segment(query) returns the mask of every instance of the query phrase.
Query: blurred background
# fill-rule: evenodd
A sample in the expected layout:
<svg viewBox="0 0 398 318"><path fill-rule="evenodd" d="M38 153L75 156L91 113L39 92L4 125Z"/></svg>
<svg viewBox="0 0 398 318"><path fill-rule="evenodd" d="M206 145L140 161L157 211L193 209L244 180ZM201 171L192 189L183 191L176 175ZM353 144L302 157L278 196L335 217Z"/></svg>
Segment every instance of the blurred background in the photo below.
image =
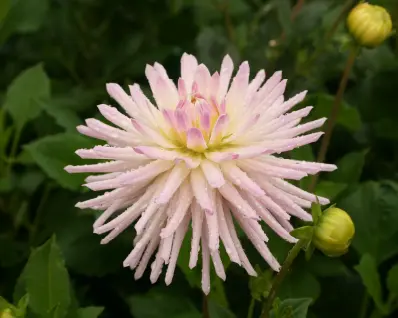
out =
<svg viewBox="0 0 398 318"><path fill-rule="evenodd" d="M144 72L146 63L161 62L174 80L178 78L180 58L184 51L193 54L213 72L219 69L223 55L229 53L236 64L248 59L253 74L264 67L268 75L279 69L288 80L287 97L305 89L310 91L303 105L314 105L310 118L329 117L334 99L347 59L351 39L344 26L347 13L356 2L351 0L158 0L0 0L0 296L0 317L55 317L84 318L129 317L142 318L165 317L192 318L202 316L202 294L200 288L200 268L188 270L188 239L182 249L173 283L167 288L162 280L152 287L147 272L140 281L135 281L132 272L122 267L122 261L132 248L133 230L126 231L108 245L100 246L100 236L91 233L95 212L74 208L75 203L94 196L81 186L84 176L67 174L62 167L82 162L73 152L79 148L89 148L97 142L77 135L75 127L90 117L100 118L96 105L111 102L106 93L105 83L115 82L125 85L137 82L149 94ZM278 294L285 311L279 317L359 317L396 317L398 304L398 38L395 34L376 49L363 49L356 58L325 161L339 165L337 171L321 177L315 193L327 196L350 214L356 226L356 235L349 253L340 258L330 259L317 251L308 263L301 256ZM211 318L258 317L271 276L267 265L250 244L242 237L247 253L260 274L259 278L250 280L244 270L234 264L228 265L226 283L214 277L208 303ZM291 151L290 157L315 161L320 142ZM270 249L282 263L290 246L270 233ZM375 0L369 2L383 6L389 11L396 27L398 20L398 0ZM304 179L300 183L305 188L309 181Z"/></svg>

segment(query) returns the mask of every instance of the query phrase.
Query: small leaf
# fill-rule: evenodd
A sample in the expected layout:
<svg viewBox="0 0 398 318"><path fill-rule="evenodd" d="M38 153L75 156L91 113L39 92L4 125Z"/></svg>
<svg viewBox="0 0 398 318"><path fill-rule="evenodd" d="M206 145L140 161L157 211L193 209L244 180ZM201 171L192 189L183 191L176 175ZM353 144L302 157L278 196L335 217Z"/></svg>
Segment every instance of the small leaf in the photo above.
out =
<svg viewBox="0 0 398 318"><path fill-rule="evenodd" d="M281 317L298 318L305 318L307 317L308 309L313 300L310 298L295 298L293 299L286 299L281 302L278 307L277 311L281 314L288 311L290 315L288 316L283 316ZM274 314L272 312L271 317L276 318Z"/></svg>
<svg viewBox="0 0 398 318"><path fill-rule="evenodd" d="M300 240L309 241L311 240L313 233L313 227L311 226L305 226L297 228L290 232L291 235L296 238Z"/></svg>
<svg viewBox="0 0 398 318"><path fill-rule="evenodd" d="M64 317L66 313L71 300L70 297L70 286L68 273L65 267L61 252L57 245L54 236L44 244L36 249L32 252L25 269L26 273L26 287L27 291L30 296L30 308L42 317L55 318Z"/></svg>
<svg viewBox="0 0 398 318"><path fill-rule="evenodd" d="M386 307L382 300L381 284L376 262L372 256L368 254L362 256L359 264L354 267L360 275L368 293L370 294L379 310L383 313L387 314Z"/></svg>
<svg viewBox="0 0 398 318"><path fill-rule="evenodd" d="M9 112L13 119L17 129L21 129L28 121L37 117L40 113L41 109L38 103L41 100L49 98L50 94L50 81L43 69L42 65L39 64L24 71L15 78L8 88L4 107Z"/></svg>
<svg viewBox="0 0 398 318"><path fill-rule="evenodd" d="M313 220L314 225L316 225L318 223L319 219L320 218L322 214L321 205L318 203L313 202L311 206L311 212Z"/></svg>
<svg viewBox="0 0 398 318"><path fill-rule="evenodd" d="M27 308L29 304L29 300L30 300L29 294L27 294L23 296L18 302L16 312L17 310L17 317L25 317L25 315Z"/></svg>
<svg viewBox="0 0 398 318"><path fill-rule="evenodd" d="M104 309L104 307L96 307L90 306L92 307L79 308L78 311L78 318L96 318L100 316Z"/></svg>
<svg viewBox="0 0 398 318"><path fill-rule="evenodd" d="M272 285L272 271L268 270L266 270L262 272L259 266L256 266L256 271L258 275L259 276L250 276L249 281L249 290L250 288L252 298L253 298L258 301L262 301L267 297Z"/></svg>
<svg viewBox="0 0 398 318"><path fill-rule="evenodd" d="M83 182L85 176L81 174L69 174L64 170L65 166L70 165L83 164L83 161L75 153L76 150L82 148L90 148L95 145L95 141L86 138L77 134L66 134L51 135L37 140L24 147L30 154L38 165L52 178L62 186L69 189L74 190L79 189Z"/></svg>
<svg viewBox="0 0 398 318"><path fill-rule="evenodd" d="M398 264L396 264L389 270L387 278L387 286L390 292L396 296L398 296Z"/></svg>

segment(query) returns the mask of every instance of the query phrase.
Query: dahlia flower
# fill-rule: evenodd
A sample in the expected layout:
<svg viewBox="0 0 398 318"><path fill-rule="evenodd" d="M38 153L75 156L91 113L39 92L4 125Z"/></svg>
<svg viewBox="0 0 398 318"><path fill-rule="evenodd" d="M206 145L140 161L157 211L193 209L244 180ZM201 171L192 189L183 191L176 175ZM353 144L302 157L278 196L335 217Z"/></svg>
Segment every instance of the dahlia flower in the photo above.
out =
<svg viewBox="0 0 398 318"><path fill-rule="evenodd" d="M98 197L78 203L77 207L104 211L94 224L94 232L98 234L109 233L101 241L105 245L134 223L136 234L132 251L125 259L123 265L135 270L135 279L140 279L153 255L150 278L153 283L157 281L164 265L168 265L164 281L168 284L172 281L180 248L190 225L192 233L189 268L196 267L201 250L202 288L206 295L210 290L210 261L214 266L215 272L223 280L226 276L219 250L222 242L231 261L241 265L249 275L256 275L239 240L235 226L239 225L270 267L278 272L280 265L267 247L268 238L263 229L263 222L284 239L292 243L296 241L289 233L293 228L289 221L292 215L308 222L312 216L306 211L317 198L313 195L284 180L298 180L310 174L337 169L334 165L278 158L277 154L317 141L322 132L303 134L319 127L325 122L325 118L299 125L302 118L308 115L313 107L307 107L287 113L290 109L305 98L305 91L285 101L284 92L286 85L281 72L276 72L266 82L264 70L259 71L253 80L249 81L249 63L243 62L232 81L233 63L228 55L223 59L220 71L211 75L206 66L198 63L193 55L183 54L181 61L181 76L175 86L163 66L157 63L145 69L154 100L148 99L137 84L129 86L130 95L117 84L107 84L107 92L123 109L125 114L108 105L98 105L99 111L113 126L94 119L86 119L86 126L76 127L80 133L107 142L91 149L81 149L76 152L81 158L111 160L106 162L64 168L70 173L100 173L87 178L85 186L94 191L108 190ZM321 204L329 203L328 199L318 197Z"/></svg>

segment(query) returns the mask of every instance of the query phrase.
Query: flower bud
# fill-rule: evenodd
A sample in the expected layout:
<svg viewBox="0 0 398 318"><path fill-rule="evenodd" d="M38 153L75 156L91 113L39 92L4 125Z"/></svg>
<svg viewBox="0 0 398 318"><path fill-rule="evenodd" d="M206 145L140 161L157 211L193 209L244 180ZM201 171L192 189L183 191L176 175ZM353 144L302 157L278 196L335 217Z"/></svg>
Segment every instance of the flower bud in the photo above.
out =
<svg viewBox="0 0 398 318"><path fill-rule="evenodd" d="M16 318L13 315L11 310L10 309L6 309L0 313L0 318Z"/></svg>
<svg viewBox="0 0 398 318"><path fill-rule="evenodd" d="M392 20L387 10L380 6L374 5L367 3L361 3L354 7L347 17L347 25L350 33L361 46L373 48L379 45L392 34Z"/></svg>
<svg viewBox="0 0 398 318"><path fill-rule="evenodd" d="M355 228L351 218L346 212L338 208L332 207L323 212L318 224L315 226L313 240L313 244L326 255L332 257L336 257L345 254L347 251L355 232Z"/></svg>

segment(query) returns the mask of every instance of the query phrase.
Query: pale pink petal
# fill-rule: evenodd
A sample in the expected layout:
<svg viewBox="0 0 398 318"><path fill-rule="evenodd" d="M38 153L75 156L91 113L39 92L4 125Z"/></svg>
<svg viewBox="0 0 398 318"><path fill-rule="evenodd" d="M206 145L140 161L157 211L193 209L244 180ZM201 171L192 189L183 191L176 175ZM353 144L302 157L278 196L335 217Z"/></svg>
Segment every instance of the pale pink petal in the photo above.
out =
<svg viewBox="0 0 398 318"><path fill-rule="evenodd" d="M224 114L219 116L213 128L210 139L209 144L212 145L221 142L221 140L224 135L229 122L229 118L227 114Z"/></svg>
<svg viewBox="0 0 398 318"><path fill-rule="evenodd" d="M192 224L192 236L190 256L189 264L189 268L191 269L195 267L197 263L199 250L200 248L200 242L203 224L204 214L198 203L194 201L191 206Z"/></svg>
<svg viewBox="0 0 398 318"><path fill-rule="evenodd" d="M193 194L190 186L188 181L186 180L181 186L178 193L176 197L178 201L176 205L174 213L170 219L167 223L165 228L163 228L160 234L162 238L166 238L174 233L184 218L184 216L188 213L187 211L193 199ZM169 175L171 176L173 172Z"/></svg>
<svg viewBox="0 0 398 318"><path fill-rule="evenodd" d="M223 60L222 63L220 73L219 82L219 86L217 94L217 102L220 103L224 98L228 90L229 84L232 74L234 66L233 67L233 62L229 55L226 55Z"/></svg>
<svg viewBox="0 0 398 318"><path fill-rule="evenodd" d="M178 228L175 233L174 238L171 255L170 256L169 264L167 270L165 279L166 285L169 285L172 281L173 278L179 252L182 245L183 240L187 231L189 222L190 220L190 215L187 213L184 219Z"/></svg>
<svg viewBox="0 0 398 318"><path fill-rule="evenodd" d="M232 162L227 162L222 164L221 163L221 168L224 174L228 180L242 189L247 191L251 193L255 196L260 196L264 194L264 190L255 182L243 171Z"/></svg>
<svg viewBox="0 0 398 318"><path fill-rule="evenodd" d="M168 202L186 178L188 175L190 171L186 166L185 164L179 164L175 165L170 174L167 180L164 185L164 189L159 195L156 199L157 204L164 204Z"/></svg>
<svg viewBox="0 0 398 318"><path fill-rule="evenodd" d="M210 253L208 245L206 241L206 235L205 228L203 228L202 233L202 240L201 244L202 248L202 278L201 283L202 289L206 296L210 291Z"/></svg>
<svg viewBox="0 0 398 318"><path fill-rule="evenodd" d="M218 164L208 160L205 159L201 161L201 165L200 166L205 176L207 181L211 187L216 188L218 188L225 184L225 180L222 172L219 165Z"/></svg>
<svg viewBox="0 0 398 318"><path fill-rule="evenodd" d="M207 145L202 133L198 128L190 128L187 132L187 148L188 148L194 151L201 152L202 152L207 149Z"/></svg>
<svg viewBox="0 0 398 318"><path fill-rule="evenodd" d="M250 218L257 219L259 218L255 210L253 210L250 206L241 196L238 191L231 183L227 182L223 185L223 186L219 188L219 191L224 198L237 208L238 212L243 214L244 216Z"/></svg>
<svg viewBox="0 0 398 318"><path fill-rule="evenodd" d="M181 59L181 77L185 82L186 87L190 90L192 86L194 75L198 66L198 63L196 59L193 55L191 55L184 53ZM187 92L190 93L190 91Z"/></svg>

